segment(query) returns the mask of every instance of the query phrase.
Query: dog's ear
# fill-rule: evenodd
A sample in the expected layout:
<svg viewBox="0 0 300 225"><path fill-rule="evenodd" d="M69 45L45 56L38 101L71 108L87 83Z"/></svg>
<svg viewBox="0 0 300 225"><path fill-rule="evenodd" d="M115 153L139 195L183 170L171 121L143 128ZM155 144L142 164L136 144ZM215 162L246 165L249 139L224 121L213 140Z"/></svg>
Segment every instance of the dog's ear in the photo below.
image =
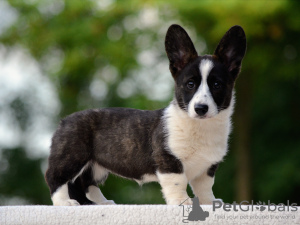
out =
<svg viewBox="0 0 300 225"><path fill-rule="evenodd" d="M241 63L246 51L246 38L245 33L242 27L238 26L233 26L227 31L221 40L216 49L214 53L214 54L226 67L228 71L233 77L235 79L240 71L241 65Z"/></svg>
<svg viewBox="0 0 300 225"><path fill-rule="evenodd" d="M165 47L170 63L170 70L172 74L174 79L175 79L180 71L191 61L196 58L197 58L198 55L192 42L190 38L186 32L181 26L175 24L170 26L167 32L165 40Z"/></svg>

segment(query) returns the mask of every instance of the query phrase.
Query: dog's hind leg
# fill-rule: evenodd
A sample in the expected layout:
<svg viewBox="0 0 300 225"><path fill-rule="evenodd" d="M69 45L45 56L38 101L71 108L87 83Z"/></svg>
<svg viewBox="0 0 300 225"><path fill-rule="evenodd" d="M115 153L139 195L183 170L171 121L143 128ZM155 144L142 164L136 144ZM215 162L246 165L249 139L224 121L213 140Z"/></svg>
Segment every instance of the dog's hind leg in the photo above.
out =
<svg viewBox="0 0 300 225"><path fill-rule="evenodd" d="M74 199L71 199L69 191L68 182L74 178L81 170L84 166L84 164L82 165L74 163L75 164L69 165L65 165L64 167L61 163L58 167L56 166L49 166L49 167L46 173L46 180L50 189L51 197L53 204L53 205L60 206L66 206L79 205L79 202Z"/></svg>
<svg viewBox="0 0 300 225"><path fill-rule="evenodd" d="M91 201L99 205L108 204L115 204L114 201L110 200L107 200L102 193L99 187L98 188L98 183L104 183L107 177L109 172L104 168L101 166L95 163L92 167L93 182L85 182L85 185L87 185L86 190L86 197Z"/></svg>
<svg viewBox="0 0 300 225"><path fill-rule="evenodd" d="M98 205L112 205L116 203L112 200L107 200L102 193L99 187L95 185L90 185L88 188L86 195L87 198L93 202L94 202Z"/></svg>
<svg viewBox="0 0 300 225"><path fill-rule="evenodd" d="M97 204L85 195L88 193L88 187L95 184L93 177L92 167L90 163L89 162L80 172L72 181L69 181L68 185L69 191L69 195L71 199L75 199L80 205L86 205Z"/></svg>
<svg viewBox="0 0 300 225"><path fill-rule="evenodd" d="M51 148L51 153L49 157L49 166L45 176L48 185L50 190L53 205L62 205L66 206L71 205L79 205L78 201L70 197L69 188L69 182L75 179L85 168L89 163L91 155L88 149L82 142L74 141L74 143L68 142L64 140L60 140L58 136L56 141L54 136L53 141Z"/></svg>

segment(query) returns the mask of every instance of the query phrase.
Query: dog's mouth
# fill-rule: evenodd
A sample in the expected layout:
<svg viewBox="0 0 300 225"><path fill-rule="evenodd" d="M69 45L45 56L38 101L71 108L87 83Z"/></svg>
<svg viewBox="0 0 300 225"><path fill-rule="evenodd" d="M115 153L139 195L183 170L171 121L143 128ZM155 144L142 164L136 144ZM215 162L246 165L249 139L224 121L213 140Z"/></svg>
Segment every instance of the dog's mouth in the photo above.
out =
<svg viewBox="0 0 300 225"><path fill-rule="evenodd" d="M198 118L203 120L212 118L214 116L205 115L203 116L199 116Z"/></svg>
<svg viewBox="0 0 300 225"><path fill-rule="evenodd" d="M215 116L209 115L200 115L202 116L198 115L196 116L190 118L192 118L196 120L205 120L213 118Z"/></svg>

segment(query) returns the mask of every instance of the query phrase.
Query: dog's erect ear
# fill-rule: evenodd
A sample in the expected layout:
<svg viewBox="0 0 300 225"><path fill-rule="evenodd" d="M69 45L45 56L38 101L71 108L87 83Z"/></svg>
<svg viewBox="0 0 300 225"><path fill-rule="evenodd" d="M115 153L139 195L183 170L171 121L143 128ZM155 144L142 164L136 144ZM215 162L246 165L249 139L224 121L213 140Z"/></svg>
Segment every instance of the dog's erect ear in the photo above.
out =
<svg viewBox="0 0 300 225"><path fill-rule="evenodd" d="M245 33L242 27L238 26L232 26L226 33L221 40L216 49L214 53L215 56L225 65L229 72L233 77L235 79L240 71L241 63L246 51L246 38Z"/></svg>
<svg viewBox="0 0 300 225"><path fill-rule="evenodd" d="M167 32L165 40L165 47L170 63L170 70L174 78L176 78L176 77L181 70L191 61L196 58L197 58L198 55L192 42L190 38L186 32L181 26L175 24L170 26Z"/></svg>

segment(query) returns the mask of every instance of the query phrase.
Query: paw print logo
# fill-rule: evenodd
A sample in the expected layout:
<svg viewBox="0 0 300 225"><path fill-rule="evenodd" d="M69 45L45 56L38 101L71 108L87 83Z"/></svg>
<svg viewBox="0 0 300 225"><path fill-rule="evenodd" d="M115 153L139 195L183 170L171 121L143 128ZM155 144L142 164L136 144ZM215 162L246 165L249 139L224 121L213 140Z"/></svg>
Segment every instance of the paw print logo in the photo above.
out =
<svg viewBox="0 0 300 225"><path fill-rule="evenodd" d="M265 203L260 201L258 202L257 203L256 209L260 210L262 212L266 209L265 205L264 207Z"/></svg>

